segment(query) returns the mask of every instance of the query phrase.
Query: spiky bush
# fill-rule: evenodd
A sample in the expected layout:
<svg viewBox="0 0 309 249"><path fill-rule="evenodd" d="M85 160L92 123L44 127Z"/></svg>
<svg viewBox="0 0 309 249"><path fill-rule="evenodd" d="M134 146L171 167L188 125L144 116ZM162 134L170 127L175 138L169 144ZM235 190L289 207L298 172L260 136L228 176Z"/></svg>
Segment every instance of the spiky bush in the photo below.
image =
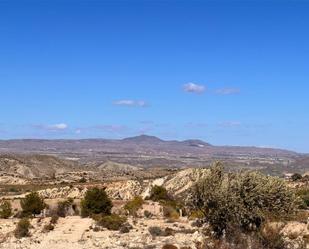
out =
<svg viewBox="0 0 309 249"><path fill-rule="evenodd" d="M82 217L86 217L99 214L102 215L110 215L112 207L113 207L112 202L106 193L104 189L94 188L88 190L84 198L81 202L81 215Z"/></svg>
<svg viewBox="0 0 309 249"><path fill-rule="evenodd" d="M261 226L268 216L284 216L292 213L296 210L297 204L297 199L292 190L288 187L284 181L278 178L270 177L257 172L243 171L245 172L224 174L222 163L216 163L211 169L209 175L202 179L193 186L188 201L188 203L193 210L199 210L205 217L204 221L209 223L212 229L217 236L222 236L228 227L234 227L246 231L258 230Z"/></svg>
<svg viewBox="0 0 309 249"><path fill-rule="evenodd" d="M12 206L10 202L8 201L3 201L0 205L0 218L7 219L12 216L13 212L12 214Z"/></svg>

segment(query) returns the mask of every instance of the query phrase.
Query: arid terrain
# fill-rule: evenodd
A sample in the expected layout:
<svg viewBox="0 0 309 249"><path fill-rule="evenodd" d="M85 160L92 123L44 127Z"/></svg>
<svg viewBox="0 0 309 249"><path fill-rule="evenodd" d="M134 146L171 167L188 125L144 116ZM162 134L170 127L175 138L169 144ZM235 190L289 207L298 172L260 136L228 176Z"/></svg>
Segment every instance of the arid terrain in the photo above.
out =
<svg viewBox="0 0 309 249"><path fill-rule="evenodd" d="M141 136L117 140L98 139L78 140L14 140L0 141L0 169L4 177L7 173L6 180L0 180L9 182L11 178L13 182L15 177L34 179L57 177L57 179L70 180L79 179L74 173L83 171L86 177L100 180L104 179L111 179L111 177L138 178L156 177L167 174L171 170L193 167L208 167L214 160L219 160L225 164L229 170L239 170L243 168L259 170L267 174L282 176L286 173L305 173L309 167L309 156L286 150L267 148L250 147L214 146L199 140L173 141L165 141L153 136L140 135Z"/></svg>
<svg viewBox="0 0 309 249"><path fill-rule="evenodd" d="M210 234L205 233L207 227L199 225L197 217L185 215L185 207L166 213L166 205L159 201L148 200L155 186L160 186L178 201L184 204L190 191L195 184L209 175L211 162L220 160L224 162L226 172L235 172L242 169L257 170L283 177L296 172L303 175L303 180L294 182L290 180L286 180L292 188L308 188L308 180L305 175L308 171L308 157L297 153L283 150L240 147L219 147L195 140L179 142L175 141L162 141L154 137L142 136L120 140L83 140L79 141L59 140L21 140L0 142L0 186L1 200L11 202L14 217L0 220L0 248L11 249L54 249L75 248L79 249L98 248L141 248L202 249L215 248ZM98 226L94 219L80 217L82 201L88 191L94 188L104 189L113 203L113 214L126 215L126 230L112 230ZM18 216L23 210L21 203L32 191L36 191L49 207L42 214L31 219L30 236L19 238L15 236L17 224L20 220ZM296 247L309 239L309 233L307 221L309 211L305 210L296 218L284 221L276 221L271 225L280 228L280 233L286 241L290 241L295 248L303 249L309 247ZM57 210L60 202L72 201L65 217L61 217L51 226L53 210ZM126 204L138 196L145 200L134 216L128 216L125 210Z"/></svg>

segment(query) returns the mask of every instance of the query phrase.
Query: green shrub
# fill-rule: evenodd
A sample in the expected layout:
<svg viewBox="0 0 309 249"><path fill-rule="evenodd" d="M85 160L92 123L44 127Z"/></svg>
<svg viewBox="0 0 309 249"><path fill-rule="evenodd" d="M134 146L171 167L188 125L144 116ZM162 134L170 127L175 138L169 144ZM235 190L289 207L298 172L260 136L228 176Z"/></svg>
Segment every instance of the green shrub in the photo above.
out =
<svg viewBox="0 0 309 249"><path fill-rule="evenodd" d="M113 206L111 201L107 195L104 189L94 188L87 191L85 196L83 200L81 202L81 216L83 217L87 217L93 215L99 214L104 215L110 215L111 213L112 206Z"/></svg>
<svg viewBox="0 0 309 249"><path fill-rule="evenodd" d="M135 198L129 201L125 204L124 209L127 210L130 215L135 216L137 215L137 211L141 208L144 202L144 200L139 196L135 196L137 197L133 197Z"/></svg>
<svg viewBox="0 0 309 249"><path fill-rule="evenodd" d="M246 231L258 230L269 215L276 216L281 216L294 213L297 208L297 199L294 193L282 179L262 175L261 173L245 171L246 172L224 174L222 165L218 162L210 169L210 174L194 185L188 199L188 203L192 209L201 211L205 217L205 221L209 222L212 229L215 234L220 237L229 225L241 230Z"/></svg>
<svg viewBox="0 0 309 249"><path fill-rule="evenodd" d="M124 224L126 222L126 218L115 214L111 214L113 215L109 215L101 217L97 223L98 226L101 226L108 229L109 230L120 230L120 229Z"/></svg>
<svg viewBox="0 0 309 249"><path fill-rule="evenodd" d="M43 198L41 198L37 192L31 192L30 194L26 195L25 199L21 200L21 206L23 211L22 212L24 216L34 215L38 215L39 214L46 208L46 204L44 202Z"/></svg>
<svg viewBox="0 0 309 249"><path fill-rule="evenodd" d="M307 209L309 206L309 189L308 187L306 188L307 187L303 187L297 190L297 196L299 196L302 201L301 206L302 209Z"/></svg>
<svg viewBox="0 0 309 249"><path fill-rule="evenodd" d="M88 180L84 177L80 178L78 182L81 183L86 183L87 181Z"/></svg>
<svg viewBox="0 0 309 249"><path fill-rule="evenodd" d="M56 212L59 217L66 217L67 214L70 208L71 206L72 208L73 203L73 199L70 198L68 199L67 200L58 202L57 210Z"/></svg>
<svg viewBox="0 0 309 249"><path fill-rule="evenodd" d="M58 220L59 220L59 216L56 214L57 215L53 215L51 218L50 223L53 224L57 224Z"/></svg>
<svg viewBox="0 0 309 249"><path fill-rule="evenodd" d="M144 212L144 217L147 218L151 218L153 215L150 211L146 210Z"/></svg>
<svg viewBox="0 0 309 249"><path fill-rule="evenodd" d="M133 230L133 227L128 223L126 223L122 225L119 230L120 233L129 233L132 228Z"/></svg>
<svg viewBox="0 0 309 249"><path fill-rule="evenodd" d="M204 218L204 214L199 210L192 210L190 213L188 218L191 220L198 219L202 219Z"/></svg>
<svg viewBox="0 0 309 249"><path fill-rule="evenodd" d="M12 207L10 202L8 201L3 201L0 206L0 218L5 219L7 219L12 216L13 212L12 214Z"/></svg>
<svg viewBox="0 0 309 249"><path fill-rule="evenodd" d="M29 232L30 224L29 220L26 218L22 218L24 219L21 219L18 223L16 228L14 232L14 234L16 238L20 238L29 236Z"/></svg>
<svg viewBox="0 0 309 249"><path fill-rule="evenodd" d="M155 185L151 190L151 192L149 198L150 200L155 201L167 201L171 200L171 198L168 193L166 189L164 187Z"/></svg>
<svg viewBox="0 0 309 249"><path fill-rule="evenodd" d="M45 225L43 229L43 232L46 232L53 231L55 227L54 226L54 225L50 223L46 225Z"/></svg>
<svg viewBox="0 0 309 249"><path fill-rule="evenodd" d="M302 179L302 175L298 173L294 173L291 177L292 180L294 181L298 181Z"/></svg>

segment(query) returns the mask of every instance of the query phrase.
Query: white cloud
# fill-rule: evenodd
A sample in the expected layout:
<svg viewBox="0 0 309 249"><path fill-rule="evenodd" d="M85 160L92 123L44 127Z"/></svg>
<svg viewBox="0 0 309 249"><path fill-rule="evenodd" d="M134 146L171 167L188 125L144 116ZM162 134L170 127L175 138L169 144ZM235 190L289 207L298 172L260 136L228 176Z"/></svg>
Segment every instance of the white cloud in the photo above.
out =
<svg viewBox="0 0 309 249"><path fill-rule="evenodd" d="M222 89L218 89L214 92L217 94L222 95L229 95L236 94L240 93L240 89L236 88L220 88Z"/></svg>
<svg viewBox="0 0 309 249"><path fill-rule="evenodd" d="M206 89L206 87L202 85L195 84L195 83L190 82L188 83L183 85L183 88L185 92L194 93L199 93L199 94L204 92Z"/></svg>
<svg viewBox="0 0 309 249"><path fill-rule="evenodd" d="M68 129L68 125L64 123L58 123L60 124L46 125L39 124L35 125L30 125L34 128L38 130L53 131L53 132L56 131L63 131Z"/></svg>
<svg viewBox="0 0 309 249"><path fill-rule="evenodd" d="M122 106L139 107L146 107L147 105L146 101L142 100L136 100L124 99L122 100L118 100L113 102L114 105Z"/></svg>
<svg viewBox="0 0 309 249"><path fill-rule="evenodd" d="M68 128L68 125L64 123L58 123L60 124L49 125L47 128L51 130L64 130Z"/></svg>

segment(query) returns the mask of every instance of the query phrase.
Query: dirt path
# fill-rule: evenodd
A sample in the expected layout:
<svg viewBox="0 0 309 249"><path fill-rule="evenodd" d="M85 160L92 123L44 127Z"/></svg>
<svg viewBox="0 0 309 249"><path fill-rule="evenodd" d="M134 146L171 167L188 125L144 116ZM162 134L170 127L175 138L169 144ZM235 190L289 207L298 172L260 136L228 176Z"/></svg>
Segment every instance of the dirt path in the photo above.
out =
<svg viewBox="0 0 309 249"><path fill-rule="evenodd" d="M32 235L34 241L38 241L39 243L32 244L27 248L46 249L68 249L75 248L73 249L85 248L83 241L83 236L85 232L92 224L94 220L88 219L80 219L80 217L68 217L63 219L59 219L54 231L51 231L45 234L39 233Z"/></svg>

